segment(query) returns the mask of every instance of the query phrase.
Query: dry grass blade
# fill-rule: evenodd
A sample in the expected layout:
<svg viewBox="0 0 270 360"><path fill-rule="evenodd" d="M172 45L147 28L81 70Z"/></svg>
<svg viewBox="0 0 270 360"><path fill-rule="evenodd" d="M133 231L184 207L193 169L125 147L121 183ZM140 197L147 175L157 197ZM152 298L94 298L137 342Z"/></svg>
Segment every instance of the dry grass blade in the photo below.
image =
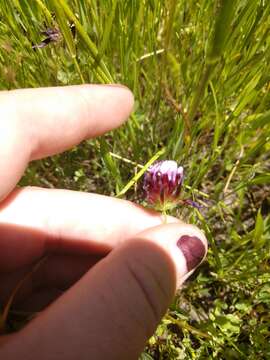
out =
<svg viewBox="0 0 270 360"><path fill-rule="evenodd" d="M43 263L47 260L48 256L45 256L40 259L26 275L21 279L13 290L7 302L4 306L2 315L1 316L0 329L0 333L4 333L6 329L6 324L9 312L17 293L27 280L29 280L34 273L38 270Z"/></svg>

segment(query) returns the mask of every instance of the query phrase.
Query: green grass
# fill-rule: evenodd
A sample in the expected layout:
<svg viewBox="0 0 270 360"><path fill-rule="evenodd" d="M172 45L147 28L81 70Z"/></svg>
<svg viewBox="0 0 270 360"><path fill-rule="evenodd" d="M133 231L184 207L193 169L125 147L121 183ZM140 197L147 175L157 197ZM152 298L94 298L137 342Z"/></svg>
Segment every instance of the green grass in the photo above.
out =
<svg viewBox="0 0 270 360"><path fill-rule="evenodd" d="M160 158L174 159L184 167L186 175L185 186L186 195L202 201L207 205L201 212L186 208L176 209L173 214L204 229L210 245L207 261L196 272L174 302L154 335L141 359L270 359L270 198L270 93L270 2L263 0L188 0L131 0L127 1L101 0L5 0L0 2L0 89L63 85L87 82L117 82L126 84L134 92L136 100L134 113L125 126L99 140L88 141L67 153L32 164L21 183L53 187L61 187L118 196L142 203L140 181L136 164L144 165L157 154ZM31 46L42 41L41 31L58 23L64 40L33 52ZM72 37L66 19L76 24L76 38Z"/></svg>

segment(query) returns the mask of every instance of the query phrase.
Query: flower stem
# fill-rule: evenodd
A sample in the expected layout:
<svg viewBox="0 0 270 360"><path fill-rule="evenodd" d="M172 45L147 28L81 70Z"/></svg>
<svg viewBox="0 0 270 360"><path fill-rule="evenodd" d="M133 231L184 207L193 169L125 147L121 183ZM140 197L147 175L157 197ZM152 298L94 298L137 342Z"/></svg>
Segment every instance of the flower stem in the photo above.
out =
<svg viewBox="0 0 270 360"><path fill-rule="evenodd" d="M165 206L162 210L162 215L163 219L162 224L167 224L167 214Z"/></svg>

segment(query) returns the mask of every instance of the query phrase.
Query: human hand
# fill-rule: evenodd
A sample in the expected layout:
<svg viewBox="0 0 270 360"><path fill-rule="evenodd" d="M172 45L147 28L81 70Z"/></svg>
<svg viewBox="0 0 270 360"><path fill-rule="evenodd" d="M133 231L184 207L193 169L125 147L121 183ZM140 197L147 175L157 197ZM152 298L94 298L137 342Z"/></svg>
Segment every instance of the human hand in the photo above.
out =
<svg viewBox="0 0 270 360"><path fill-rule="evenodd" d="M16 297L16 304L20 309L36 311L44 310L19 332L0 337L0 359L11 360L20 358L25 360L36 359L136 359L163 316L173 298L176 289L202 260L206 253L207 245L204 235L194 226L185 224L169 217L169 224L163 225L160 214L145 209L131 202L94 194L55 189L27 188L14 189L29 162L66 150L84 140L101 134L122 124L130 112L133 104L132 94L123 86L83 85L57 88L19 90L0 93L0 295L0 302L4 303L21 278L31 270L34 263L48 253L46 260L23 286Z"/></svg>

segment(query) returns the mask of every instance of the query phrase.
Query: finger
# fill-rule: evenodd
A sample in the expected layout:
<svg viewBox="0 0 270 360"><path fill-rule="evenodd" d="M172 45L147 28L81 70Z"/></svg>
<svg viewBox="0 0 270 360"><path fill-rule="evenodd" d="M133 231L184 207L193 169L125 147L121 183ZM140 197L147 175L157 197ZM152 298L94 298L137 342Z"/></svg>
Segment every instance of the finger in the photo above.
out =
<svg viewBox="0 0 270 360"><path fill-rule="evenodd" d="M19 353L22 358L35 359L38 355L40 359L57 359L60 355L67 360L78 358L82 360L90 357L94 359L137 359L144 346L146 341L152 334L173 298L177 284L181 284L184 278L201 262L205 255L207 247L204 235L196 228L190 225L168 224L146 230L113 251L90 271L75 285L8 343L2 347L2 355L6 360L11 359Z"/></svg>
<svg viewBox="0 0 270 360"><path fill-rule="evenodd" d="M87 254L94 252L104 254L109 252L113 248L138 232L150 227L161 224L163 219L161 214L146 209L128 201L113 198L100 195L63 190L34 188L24 188L13 192L0 206L0 271L8 271L33 262L48 252ZM168 217L168 221L179 221L174 218Z"/></svg>
<svg viewBox="0 0 270 360"><path fill-rule="evenodd" d="M94 137L119 126L126 120L133 106L133 96L127 88L122 86L98 85L81 85L75 86L19 90L0 93L0 184L0 200L6 196L20 179L29 161L48 156L65 150L90 137Z"/></svg>
<svg viewBox="0 0 270 360"><path fill-rule="evenodd" d="M18 284L21 283L19 288L13 301L17 309L21 310L32 309L32 311L39 311L47 305L47 301L45 298L43 304L40 300L39 303L43 305L37 308L36 299L33 298L34 294L43 292L43 294L52 289L56 289L62 292L66 290L82 277L90 268L104 257L100 255L85 255L51 254L50 256L46 257L38 267L33 271L33 264L27 265L13 271L6 273L0 273L0 303L5 304Z"/></svg>

